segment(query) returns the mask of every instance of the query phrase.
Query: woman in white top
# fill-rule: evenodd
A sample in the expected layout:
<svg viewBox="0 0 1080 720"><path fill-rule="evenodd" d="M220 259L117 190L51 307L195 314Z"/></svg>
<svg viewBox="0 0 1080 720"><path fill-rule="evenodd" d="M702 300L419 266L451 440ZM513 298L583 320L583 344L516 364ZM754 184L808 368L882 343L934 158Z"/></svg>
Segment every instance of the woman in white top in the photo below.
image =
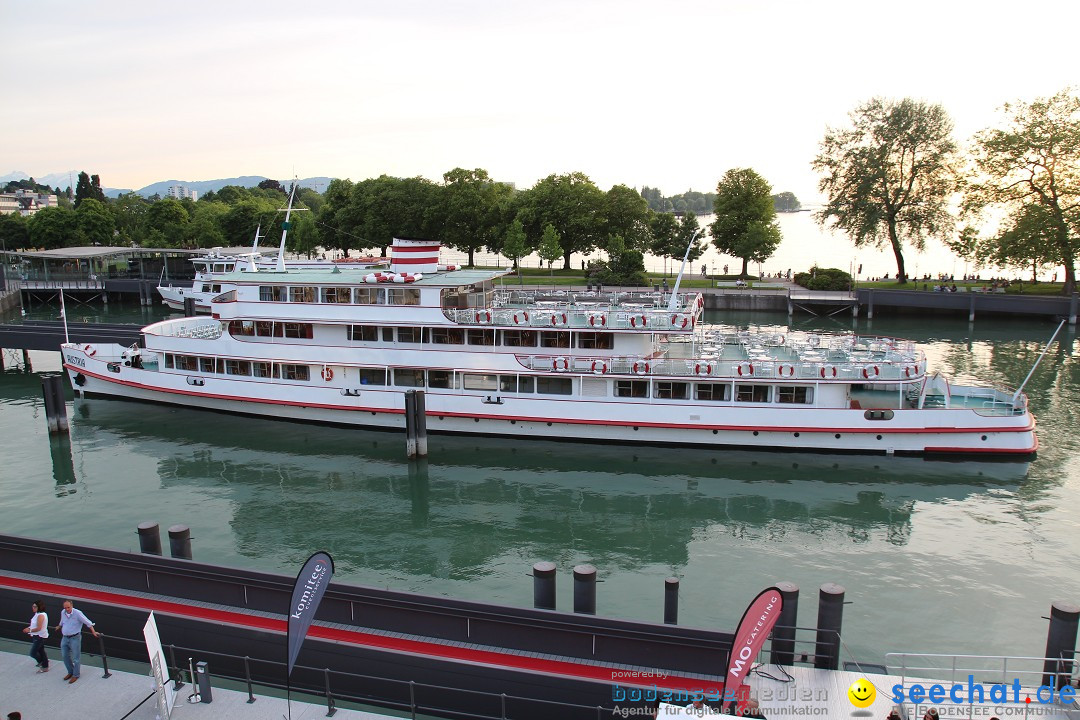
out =
<svg viewBox="0 0 1080 720"><path fill-rule="evenodd" d="M41 673L49 671L49 660L45 651L45 641L48 637L48 619L45 609L44 601L40 599L32 604L33 614L29 626L23 629L23 632L28 634L32 640L30 655L37 663L37 672Z"/></svg>

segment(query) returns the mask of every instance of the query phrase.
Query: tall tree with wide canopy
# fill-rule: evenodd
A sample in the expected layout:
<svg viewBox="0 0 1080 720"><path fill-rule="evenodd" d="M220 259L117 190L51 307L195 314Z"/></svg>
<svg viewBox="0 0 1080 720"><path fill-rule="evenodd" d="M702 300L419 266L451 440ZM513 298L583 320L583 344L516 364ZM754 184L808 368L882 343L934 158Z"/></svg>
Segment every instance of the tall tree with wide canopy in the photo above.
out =
<svg viewBox="0 0 1080 720"><path fill-rule="evenodd" d="M761 263L770 258L783 239L777 224L771 186L761 175L749 168L728 170L718 184L714 207L716 218L710 227L714 245L721 253L743 259L741 275L747 276L749 261Z"/></svg>
<svg viewBox="0 0 1080 720"><path fill-rule="evenodd" d="M988 206L1006 210L1008 216L996 241L1006 255L1036 263L1051 259L1065 268L1063 293L1070 296L1076 287L1075 259L1080 245L1080 98L1069 88L1051 97L1005 105L1006 127L987 129L976 135L973 152L974 173L965 198L965 207L970 210Z"/></svg>
<svg viewBox="0 0 1080 720"><path fill-rule="evenodd" d="M102 201L91 198L85 198L77 207L75 211L77 222L77 238L80 245L89 246L93 245L106 246L112 244L115 227L114 216Z"/></svg>
<svg viewBox="0 0 1080 720"><path fill-rule="evenodd" d="M100 185L100 179L98 175L90 176L84 171L79 173L76 186L75 201L75 207L78 208L82 201L88 199L94 199L100 202L105 202L105 197Z"/></svg>
<svg viewBox="0 0 1080 720"><path fill-rule="evenodd" d="M693 237L700 229L700 224L695 214L687 211L681 219L671 213L654 213L650 222L651 240L648 246L649 253L678 262L682 260ZM688 261L697 260L706 250L703 240L699 237L690 248Z"/></svg>
<svg viewBox="0 0 1080 720"><path fill-rule="evenodd" d="M607 223L605 215L605 194L584 173L574 172L564 175L550 175L522 194L520 208L517 217L521 219L531 245L538 246L544 234L545 227L550 224L558 233L563 251L564 269L570 269L570 258L573 253L588 253L607 239Z"/></svg>
<svg viewBox="0 0 1080 720"><path fill-rule="evenodd" d="M44 249L56 249L76 245L77 219L74 210L60 207L48 207L38 211L29 218L28 227L30 242L34 247Z"/></svg>
<svg viewBox="0 0 1080 720"><path fill-rule="evenodd" d="M618 235L622 237L629 248L637 250L648 249L652 238L649 223L652 213L646 200L639 192L625 185L615 185L605 195L605 211L607 222L606 232L608 236Z"/></svg>
<svg viewBox="0 0 1080 720"><path fill-rule="evenodd" d="M850 112L850 127L828 129L812 166L821 176L817 187L827 198L827 203L815 216L822 226L832 225L848 233L856 246L891 247L897 264L897 276L901 284L907 280L903 254L904 244L922 251L928 237L944 237L953 231L955 220L949 209L949 202L957 188L955 164L956 145L952 138L953 124L942 106L909 99L898 102L876 98Z"/></svg>
<svg viewBox="0 0 1080 720"><path fill-rule="evenodd" d="M431 215L431 228L444 244L467 253L469 266L474 266L474 252L485 247L498 248L506 227L505 210L508 206L512 188L508 185L492 181L486 170L480 169L469 170L456 168L443 174L443 185L438 188L437 196L439 200Z"/></svg>

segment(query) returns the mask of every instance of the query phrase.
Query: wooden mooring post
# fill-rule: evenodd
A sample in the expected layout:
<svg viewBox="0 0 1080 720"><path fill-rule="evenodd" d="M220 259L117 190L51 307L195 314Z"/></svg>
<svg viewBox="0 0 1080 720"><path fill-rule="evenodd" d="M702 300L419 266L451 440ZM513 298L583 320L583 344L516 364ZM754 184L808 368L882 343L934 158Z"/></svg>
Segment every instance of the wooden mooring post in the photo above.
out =
<svg viewBox="0 0 1080 720"><path fill-rule="evenodd" d="M428 453L428 448L426 422L426 407L424 391L408 390L405 394L406 449L408 458L426 457Z"/></svg>

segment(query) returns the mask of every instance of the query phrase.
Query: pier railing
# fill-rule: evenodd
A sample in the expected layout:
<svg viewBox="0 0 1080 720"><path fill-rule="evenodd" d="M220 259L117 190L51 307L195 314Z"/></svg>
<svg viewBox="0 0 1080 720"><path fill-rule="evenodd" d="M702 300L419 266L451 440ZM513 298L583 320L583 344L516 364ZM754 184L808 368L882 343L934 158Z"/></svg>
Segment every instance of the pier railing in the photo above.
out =
<svg viewBox="0 0 1080 720"><path fill-rule="evenodd" d="M320 699L326 704L328 718L335 713L340 702L395 711L413 719L430 716L473 718L480 720L506 720L523 717L592 718L601 719L623 717L624 708L596 706L526 697L510 694L417 682L296 664L293 669L288 686L292 693ZM193 684L187 661L207 663L212 685L247 693L249 704L257 702L259 696L280 697L285 689L286 663L166 643L163 647L165 653L167 682L172 682L175 690ZM106 647L121 648L115 656L135 663L141 672L146 666L146 640L99 633L98 641L83 646L84 668L86 659L100 657L104 679L111 675ZM5 635L15 635L25 622L2 619L0 625L12 627Z"/></svg>
<svg viewBox="0 0 1080 720"><path fill-rule="evenodd" d="M1043 686L1047 666L1054 667L1059 681L1065 684L1074 684L1080 671L1080 658L1051 658L1024 656L961 655L901 653L887 653L885 659L890 672L900 676L903 684L928 680L940 680L963 687L960 693L968 703L969 677L974 684L987 685L997 684L1010 685L1017 679L1024 691Z"/></svg>

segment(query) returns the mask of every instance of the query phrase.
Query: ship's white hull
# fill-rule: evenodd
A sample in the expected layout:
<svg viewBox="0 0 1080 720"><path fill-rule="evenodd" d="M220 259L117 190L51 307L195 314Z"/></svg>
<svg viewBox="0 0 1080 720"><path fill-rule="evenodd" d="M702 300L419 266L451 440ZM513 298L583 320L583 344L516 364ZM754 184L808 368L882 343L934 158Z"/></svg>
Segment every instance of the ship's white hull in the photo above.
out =
<svg viewBox="0 0 1080 720"><path fill-rule="evenodd" d="M863 410L804 407L761 407L662 401L596 400L584 397L547 398L485 395L477 392L429 389L426 394L427 427L430 432L481 434L527 439L534 438L640 444L661 444L893 454L923 454L927 453L1029 455L1038 447L1031 415L992 415L961 408L897 410L889 421L869 421ZM318 385L209 376L194 383L189 375L136 368L87 355L77 346L65 346L65 367L76 389L85 393L292 420L393 429L404 429L404 392L410 388L370 387L347 391L330 383Z"/></svg>

